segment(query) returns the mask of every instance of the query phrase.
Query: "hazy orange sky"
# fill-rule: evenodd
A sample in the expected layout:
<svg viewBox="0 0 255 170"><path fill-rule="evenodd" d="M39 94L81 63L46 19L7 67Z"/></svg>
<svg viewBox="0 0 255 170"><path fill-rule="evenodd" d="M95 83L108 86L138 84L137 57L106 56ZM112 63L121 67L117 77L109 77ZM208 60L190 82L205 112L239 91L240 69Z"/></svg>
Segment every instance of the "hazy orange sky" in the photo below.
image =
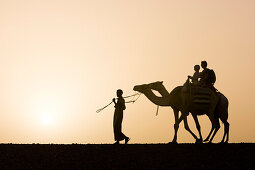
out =
<svg viewBox="0 0 255 170"><path fill-rule="evenodd" d="M119 88L123 89L125 95L136 93L132 90L134 85L162 80L169 91L175 87L184 83L188 75L193 74L193 66L203 60L207 60L209 68L215 69L217 77L216 87L229 99L230 142L255 142L255 114L253 109L255 93L255 73L254 69L255 59L255 0L249 0L139 0L21 0L0 0L0 143L114 143L112 123L114 109L112 105L99 113L95 111L109 103L115 95L115 91ZM155 117L156 107L144 95L134 104L128 104L124 114L123 129L124 133L131 137L131 143L162 143L171 141L173 137L173 132L174 117L172 109L160 107L159 116ZM179 130L178 142L194 142L193 138L184 128L182 123ZM199 116L204 139L209 132L211 125L207 116ZM223 134L223 123L215 138L215 142L221 141ZM197 134L193 119L189 117L190 128Z"/></svg>

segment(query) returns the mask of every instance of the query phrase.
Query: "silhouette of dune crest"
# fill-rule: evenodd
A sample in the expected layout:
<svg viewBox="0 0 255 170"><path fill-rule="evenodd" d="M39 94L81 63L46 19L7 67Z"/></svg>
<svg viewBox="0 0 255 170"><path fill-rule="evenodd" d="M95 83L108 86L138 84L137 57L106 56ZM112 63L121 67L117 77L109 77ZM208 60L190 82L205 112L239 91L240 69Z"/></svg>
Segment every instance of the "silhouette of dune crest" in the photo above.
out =
<svg viewBox="0 0 255 170"><path fill-rule="evenodd" d="M254 160L255 144L243 143L237 144L158 144L141 144L119 145L118 146L109 144L89 144L85 145L77 144L66 145L48 144L0 144L0 169L81 169L151 169L170 169L174 168L181 169L185 168L204 169L249 169L254 168Z"/></svg>

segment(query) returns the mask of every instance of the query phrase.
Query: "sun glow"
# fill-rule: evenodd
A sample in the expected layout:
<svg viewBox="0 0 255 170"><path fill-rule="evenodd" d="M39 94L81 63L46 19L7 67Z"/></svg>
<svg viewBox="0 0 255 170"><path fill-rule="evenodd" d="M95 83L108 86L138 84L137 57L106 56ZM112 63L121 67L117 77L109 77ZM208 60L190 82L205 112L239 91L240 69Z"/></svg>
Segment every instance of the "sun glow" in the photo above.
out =
<svg viewBox="0 0 255 170"><path fill-rule="evenodd" d="M51 116L46 114L44 116L43 114L42 121L43 124L48 126L48 125L52 124L53 120Z"/></svg>

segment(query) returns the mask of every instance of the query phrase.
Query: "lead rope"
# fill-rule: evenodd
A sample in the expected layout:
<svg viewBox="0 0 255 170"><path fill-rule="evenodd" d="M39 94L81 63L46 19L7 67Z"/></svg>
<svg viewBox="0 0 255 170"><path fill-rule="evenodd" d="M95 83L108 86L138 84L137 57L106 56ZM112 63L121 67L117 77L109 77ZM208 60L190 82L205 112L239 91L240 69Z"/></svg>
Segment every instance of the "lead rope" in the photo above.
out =
<svg viewBox="0 0 255 170"><path fill-rule="evenodd" d="M157 105L156 117L157 116L158 116L159 109L159 105Z"/></svg>
<svg viewBox="0 0 255 170"><path fill-rule="evenodd" d="M131 95L134 96L132 100L130 101L124 102L127 103L133 103L137 101L141 95L141 93L138 93L134 95ZM134 98L137 94L139 96L134 100ZM130 96L130 97L131 97L132 96Z"/></svg>
<svg viewBox="0 0 255 170"><path fill-rule="evenodd" d="M132 100L124 103L132 103L136 102L141 95L141 93L137 93L129 96L122 97L125 98L133 97L133 98L138 95L138 97L134 100ZM99 109L95 112L98 113L100 112L113 103L113 101L111 102L102 108Z"/></svg>

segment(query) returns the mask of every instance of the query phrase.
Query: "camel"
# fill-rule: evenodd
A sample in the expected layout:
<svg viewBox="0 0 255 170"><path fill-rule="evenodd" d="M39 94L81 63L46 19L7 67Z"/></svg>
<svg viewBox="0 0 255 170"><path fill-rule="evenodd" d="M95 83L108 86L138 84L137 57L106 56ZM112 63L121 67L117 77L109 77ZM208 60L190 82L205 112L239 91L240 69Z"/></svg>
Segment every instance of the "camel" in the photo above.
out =
<svg viewBox="0 0 255 170"><path fill-rule="evenodd" d="M177 143L177 134L179 125L183 119L184 123L184 128L196 139L196 143L200 143L203 142L201 131L197 116L206 114L209 118L212 124L212 127L210 133L204 141L209 141L210 144L220 127L219 119L223 122L224 126L224 134L221 143L227 143L229 139L229 124L227 120L228 118L228 101L226 97L222 93L218 92L216 93L211 90L207 88L193 87L192 86L188 79L184 85L185 86L179 86L175 88L169 93L164 86L162 81L160 81L148 84L138 85L134 86L133 90L142 93L153 103L159 106L169 106L173 108L175 118L174 131L175 129L174 137L171 143ZM196 127L199 133L200 138L198 139L196 135L191 131L188 125L187 117L190 112L196 124ZM159 97L154 94L152 90L156 90L160 93L162 97ZM179 111L181 111L181 116L179 119ZM214 132L212 136L210 135Z"/></svg>

